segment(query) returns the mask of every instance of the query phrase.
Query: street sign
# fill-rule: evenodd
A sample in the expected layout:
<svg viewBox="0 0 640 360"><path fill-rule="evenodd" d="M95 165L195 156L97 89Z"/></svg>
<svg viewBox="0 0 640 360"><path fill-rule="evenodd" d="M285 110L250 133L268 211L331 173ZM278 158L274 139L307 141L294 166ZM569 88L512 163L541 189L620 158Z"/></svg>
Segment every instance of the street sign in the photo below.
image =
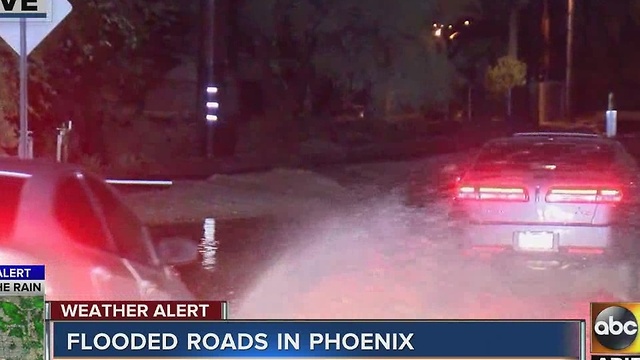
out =
<svg viewBox="0 0 640 360"><path fill-rule="evenodd" d="M34 18L27 19L27 31L26 35L27 39L27 54L28 56L58 24L64 20L67 15L71 12L72 8L71 4L66 0L52 0L50 21ZM21 55L20 46L20 20L14 20L2 19L0 22L0 37L19 55Z"/></svg>
<svg viewBox="0 0 640 360"><path fill-rule="evenodd" d="M11 1L2 0L0 6L0 19L7 19L35 18L50 21L52 0L9 0Z"/></svg>

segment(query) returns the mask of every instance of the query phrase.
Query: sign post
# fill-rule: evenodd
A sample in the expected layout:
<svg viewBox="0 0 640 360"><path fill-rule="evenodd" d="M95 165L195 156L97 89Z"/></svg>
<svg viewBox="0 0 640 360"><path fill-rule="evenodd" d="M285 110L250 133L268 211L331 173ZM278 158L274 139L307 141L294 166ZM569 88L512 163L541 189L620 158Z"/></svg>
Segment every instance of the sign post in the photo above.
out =
<svg viewBox="0 0 640 360"><path fill-rule="evenodd" d="M20 45L19 68L19 90L20 94L19 99L19 108L20 122L19 143L18 154L20 158L29 158L28 149L28 134L29 130L28 123L28 66L26 45L27 43L27 36L26 32L27 22L27 18L20 18Z"/></svg>
<svg viewBox="0 0 640 360"><path fill-rule="evenodd" d="M610 91L608 98L608 108L605 114L606 128L606 137L615 137L617 134L617 111L615 110L614 99L614 94Z"/></svg>
<svg viewBox="0 0 640 360"><path fill-rule="evenodd" d="M19 56L19 89L20 93L19 100L20 135L18 152L19 158L32 158L29 141L30 134L28 120L28 56L42 41L72 10L71 4L66 0L23 0L8 3L0 1L0 36Z"/></svg>

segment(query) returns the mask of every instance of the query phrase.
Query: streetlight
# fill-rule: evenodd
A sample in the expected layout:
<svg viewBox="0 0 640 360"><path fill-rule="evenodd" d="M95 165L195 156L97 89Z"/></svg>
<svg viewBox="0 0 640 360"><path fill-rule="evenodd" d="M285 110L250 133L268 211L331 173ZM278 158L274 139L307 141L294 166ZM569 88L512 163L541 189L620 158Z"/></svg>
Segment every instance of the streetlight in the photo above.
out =
<svg viewBox="0 0 640 360"><path fill-rule="evenodd" d="M444 49L445 52L448 58L452 57L449 51L449 43L457 39L461 32L465 31L458 26L454 26L453 24L445 25L438 23L433 23L433 35L438 41ZM470 81L468 85L467 98L467 114L468 120L471 120L472 86ZM471 21L467 19L462 22L463 26L467 27L471 25ZM460 20L455 23L460 25Z"/></svg>
<svg viewBox="0 0 640 360"><path fill-rule="evenodd" d="M433 35L436 37L441 37L442 35L442 25L441 25L437 23L433 23Z"/></svg>
<svg viewBox="0 0 640 360"><path fill-rule="evenodd" d="M459 31L453 27L455 26L451 24L450 24L445 27L445 25L437 23L433 23L433 35L438 38L442 37L446 35L449 40L453 40L455 38L459 35ZM464 21L464 26L468 26L472 23L468 20ZM444 33L445 29L447 30L447 34Z"/></svg>
<svg viewBox="0 0 640 360"><path fill-rule="evenodd" d="M565 111L567 119L570 121L572 120L572 100L571 95L573 64L573 37L574 15L574 7L575 5L574 0L567 0L567 29L566 52L566 67L565 90Z"/></svg>
<svg viewBox="0 0 640 360"><path fill-rule="evenodd" d="M433 23L433 35L436 39L436 45L439 51L443 50L448 59L448 41L452 39L450 33L453 27L451 24L446 27L447 32L445 34L445 25L438 23ZM446 109L447 119L449 116L449 110L450 104L447 104Z"/></svg>

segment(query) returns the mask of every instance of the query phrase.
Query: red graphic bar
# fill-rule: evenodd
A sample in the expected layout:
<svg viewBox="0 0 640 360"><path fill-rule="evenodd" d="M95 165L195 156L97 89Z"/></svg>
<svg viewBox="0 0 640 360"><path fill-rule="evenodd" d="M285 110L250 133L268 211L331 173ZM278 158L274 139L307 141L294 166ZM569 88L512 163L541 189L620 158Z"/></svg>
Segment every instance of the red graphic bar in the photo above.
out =
<svg viewBox="0 0 640 360"><path fill-rule="evenodd" d="M146 321L202 321L223 320L227 319L228 304L224 301L105 301L51 301L48 319L55 321L92 321L101 320Z"/></svg>

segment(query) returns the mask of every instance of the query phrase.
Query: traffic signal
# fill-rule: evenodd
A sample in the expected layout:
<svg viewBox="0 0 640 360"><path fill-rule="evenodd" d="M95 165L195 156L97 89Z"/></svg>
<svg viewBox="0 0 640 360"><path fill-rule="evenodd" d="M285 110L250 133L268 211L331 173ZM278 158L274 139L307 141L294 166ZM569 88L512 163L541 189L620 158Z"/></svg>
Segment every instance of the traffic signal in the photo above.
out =
<svg viewBox="0 0 640 360"><path fill-rule="evenodd" d="M218 113L219 107L218 96L218 87L214 86L207 86L206 91L206 105L205 103L206 108L205 117L207 122L214 122L218 120Z"/></svg>

